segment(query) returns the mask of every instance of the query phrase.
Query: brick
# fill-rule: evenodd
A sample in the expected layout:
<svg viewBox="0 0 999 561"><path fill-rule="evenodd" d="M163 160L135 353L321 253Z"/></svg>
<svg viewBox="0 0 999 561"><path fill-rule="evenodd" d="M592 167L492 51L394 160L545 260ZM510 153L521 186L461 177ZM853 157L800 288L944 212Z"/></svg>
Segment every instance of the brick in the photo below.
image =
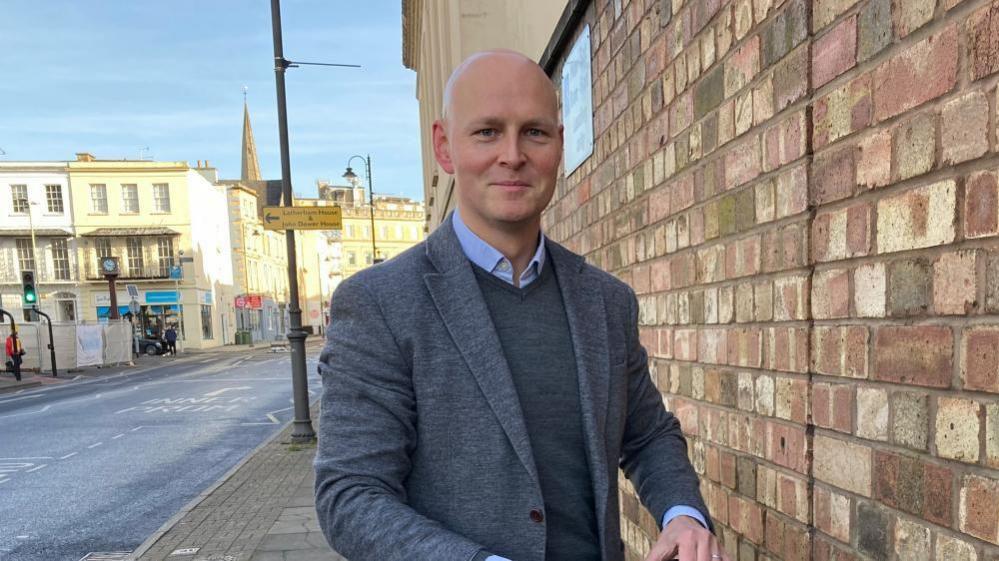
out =
<svg viewBox="0 0 999 561"><path fill-rule="evenodd" d="M760 43L758 35L754 35L751 39L747 40L744 45L734 52L725 63L724 78L724 97L729 98L752 81L760 69Z"/></svg>
<svg viewBox="0 0 999 561"><path fill-rule="evenodd" d="M807 207L808 197L807 169L803 164L783 173L777 177L775 188L776 194L776 218L782 218L794 215L805 211Z"/></svg>
<svg viewBox="0 0 999 561"><path fill-rule="evenodd" d="M741 40L749 31L754 23L753 16L752 0L736 0L734 7L734 35L736 40Z"/></svg>
<svg viewBox="0 0 999 561"><path fill-rule="evenodd" d="M871 440L888 441L888 415L889 411L888 400L888 395L885 390L874 388L861 388L857 389L856 401L857 405L857 436Z"/></svg>
<svg viewBox="0 0 999 561"><path fill-rule="evenodd" d="M735 121L734 128L736 136L740 136L752 127L753 119L753 95L752 91L747 91L736 96L735 103Z"/></svg>
<svg viewBox="0 0 999 561"><path fill-rule="evenodd" d="M969 543L947 535L942 533L938 533L935 551L936 555L935 559L950 561L978 561L979 557L973 546Z"/></svg>
<svg viewBox="0 0 999 561"><path fill-rule="evenodd" d="M976 306L977 283L976 270L977 255L975 251L957 251L943 254L934 264L933 292L934 310L936 314L946 314L965 315L973 312Z"/></svg>
<svg viewBox="0 0 999 561"><path fill-rule="evenodd" d="M758 125L770 119L774 115L773 102L773 85L772 80L768 77L761 82L757 87L753 89L753 124Z"/></svg>
<svg viewBox="0 0 999 561"><path fill-rule="evenodd" d="M979 415L982 407L976 402L967 399L940 397L937 402L937 409L935 425L936 434L935 439L937 454L941 457L971 463L977 462L980 456L979 441L979 432L980 428Z"/></svg>
<svg viewBox="0 0 999 561"><path fill-rule="evenodd" d="M901 38L906 36L924 25L932 19L936 3L936 0L894 0L893 4L894 20L894 27L897 37Z"/></svg>
<svg viewBox="0 0 999 561"><path fill-rule="evenodd" d="M918 523L900 517L895 521L894 544L894 552L899 560L909 559L931 559L931 533L929 528Z"/></svg>
<svg viewBox="0 0 999 561"><path fill-rule="evenodd" d="M814 457L813 468L816 479L842 489L867 497L871 497L871 448L820 435L814 435Z"/></svg>
<svg viewBox="0 0 999 561"><path fill-rule="evenodd" d="M845 269L835 269L813 274L811 297L813 319L819 319L845 318L849 316L849 271Z"/></svg>
<svg viewBox="0 0 999 561"><path fill-rule="evenodd" d="M863 62L871 58L890 44L892 40L891 0L871 0L860 11L858 23L858 51L857 56L858 62Z"/></svg>
<svg viewBox="0 0 999 561"><path fill-rule="evenodd" d="M943 245L955 240L955 226L956 187L953 179L910 190L898 195L883 199L878 202L878 222L877 227L879 252L885 253Z"/></svg>
<svg viewBox="0 0 999 561"><path fill-rule="evenodd" d="M850 536L850 514L851 506L849 497L827 489L821 486L815 486L815 512L816 526L822 531L844 542L849 542Z"/></svg>
<svg viewBox="0 0 999 561"><path fill-rule="evenodd" d="M953 472L948 468L927 463L923 465L924 475L924 501L923 518L931 522L947 527L951 526L953 519L952 507L953 499Z"/></svg>
<svg viewBox="0 0 999 561"><path fill-rule="evenodd" d="M853 6L858 0L813 0L813 32L820 30L829 24L837 17Z"/></svg>
<svg viewBox="0 0 999 561"><path fill-rule="evenodd" d="M886 275L884 263L871 263L858 267L854 272L854 307L858 317L870 317L875 318L886 316Z"/></svg>
<svg viewBox="0 0 999 561"><path fill-rule="evenodd" d="M986 453L986 464L993 468L999 468L999 403L990 403L985 405L986 411L986 439L985 443Z"/></svg>
<svg viewBox="0 0 999 561"><path fill-rule="evenodd" d="M891 549L891 530L892 516L885 510L873 504L866 502L859 502L857 506L857 526L858 530L857 547L859 551L876 559L887 560Z"/></svg>
<svg viewBox="0 0 999 561"><path fill-rule="evenodd" d="M806 467L806 443L804 427L798 426L791 426L775 423L767 423L767 432L766 437L768 442L766 459L779 465L796 471L800 473L805 473ZM761 434L754 433L749 436L754 440L758 440Z"/></svg>
<svg viewBox="0 0 999 561"><path fill-rule="evenodd" d="M972 475L966 475L963 479L960 494L960 503L959 518L961 531L994 544L999 544L999 508L995 508L999 502L999 480Z"/></svg>
<svg viewBox="0 0 999 561"><path fill-rule="evenodd" d="M867 137L859 143L859 154L857 158L856 181L857 185L868 188L882 187L888 185L891 180L891 169L892 139L891 134L887 131L881 131Z"/></svg>
<svg viewBox="0 0 999 561"><path fill-rule="evenodd" d="M941 132L942 164L953 164L983 156L987 151L989 146L987 129L989 113L989 104L983 92L975 90L945 104L941 112Z"/></svg>
<svg viewBox="0 0 999 561"><path fill-rule="evenodd" d="M787 7L776 16L767 27L762 30L762 56L763 68L766 68L779 61L808 36L807 15L807 6L805 0L795 0L788 3Z"/></svg>
<svg viewBox="0 0 999 561"><path fill-rule="evenodd" d="M852 378L868 378L869 344L869 333L866 326L848 326L842 328L844 344L843 375Z"/></svg>
<svg viewBox="0 0 999 561"><path fill-rule="evenodd" d="M968 62L972 79L976 80L999 71L999 19L999 3L993 2L989 5L985 6L972 14L967 23L969 46L969 57Z"/></svg>
<svg viewBox="0 0 999 561"><path fill-rule="evenodd" d="M814 41L812 51L812 77L813 87L819 88L855 65L857 38L857 16L855 15L843 20L829 31Z"/></svg>
<svg viewBox="0 0 999 561"><path fill-rule="evenodd" d="M807 280L803 277L783 277L774 281L774 321L786 321L803 320L807 318L808 312L805 304L808 288Z"/></svg>
<svg viewBox="0 0 999 561"><path fill-rule="evenodd" d="M875 118L879 122L899 114L950 91L956 83L958 60L958 31L956 25L951 25L944 30L910 47L881 64L873 73Z"/></svg>
<svg viewBox="0 0 999 561"><path fill-rule="evenodd" d="M931 387L950 388L953 369L953 335L949 327L939 326L891 326L876 329L874 348L874 379L889 382Z"/></svg>
<svg viewBox="0 0 999 561"><path fill-rule="evenodd" d="M932 282L932 271L930 263L925 259L906 259L892 262L889 266L888 305L891 317L900 317L925 315L931 302L933 293Z"/></svg>
<svg viewBox="0 0 999 561"><path fill-rule="evenodd" d="M961 374L964 388L968 390L976 390L999 393L999 329L986 327L972 327L964 331L962 343Z"/></svg>
<svg viewBox="0 0 999 561"><path fill-rule="evenodd" d="M812 224L811 238L812 244L812 259L817 262L837 261L850 257L867 255L870 251L871 216L869 207L865 202L850 207L818 214Z"/></svg>
<svg viewBox="0 0 999 561"><path fill-rule="evenodd" d="M923 174L933 169L935 161L936 121L935 115L928 113L922 113L903 123L893 130L893 147L895 167L894 180L899 181Z"/></svg>
<svg viewBox="0 0 999 561"><path fill-rule="evenodd" d="M814 157L812 169L812 181L810 199L814 205L820 205L850 197L853 192L855 173L855 151L852 146L846 148L822 152Z"/></svg>
<svg viewBox="0 0 999 561"><path fill-rule="evenodd" d="M977 238L996 235L999 231L999 183L996 172L986 171L979 171L970 175L966 184L965 219L965 236L969 238Z"/></svg>
<svg viewBox="0 0 999 561"><path fill-rule="evenodd" d="M724 68L720 65L704 76L695 88L694 103L693 109L694 113L694 119L699 120L720 105L724 98Z"/></svg>
<svg viewBox="0 0 999 561"><path fill-rule="evenodd" d="M871 84L871 74L867 73L832 91L815 102L813 113L814 136L813 143L815 149L819 149L854 132L867 128L871 124L873 107Z"/></svg>
<svg viewBox="0 0 999 561"><path fill-rule="evenodd" d="M809 58L807 45L803 45L792 51L790 55L775 66L773 75L775 102L775 111L779 112L791 104L802 98L807 91Z"/></svg>
<svg viewBox="0 0 999 561"><path fill-rule="evenodd" d="M762 415L769 416L773 416L775 409L775 400L774 402L775 392L774 381L772 377L768 375L762 375L756 378L755 387L755 398L756 412Z"/></svg>
<svg viewBox="0 0 999 561"><path fill-rule="evenodd" d="M924 394L909 392L896 392L891 395L890 400L891 415L893 420L892 427L892 439L897 444L920 450L926 450L928 441L928 397Z"/></svg>
<svg viewBox="0 0 999 561"><path fill-rule="evenodd" d="M761 171L761 154L759 136L754 137L729 151L725 157L725 189L730 189L746 183L759 175Z"/></svg>

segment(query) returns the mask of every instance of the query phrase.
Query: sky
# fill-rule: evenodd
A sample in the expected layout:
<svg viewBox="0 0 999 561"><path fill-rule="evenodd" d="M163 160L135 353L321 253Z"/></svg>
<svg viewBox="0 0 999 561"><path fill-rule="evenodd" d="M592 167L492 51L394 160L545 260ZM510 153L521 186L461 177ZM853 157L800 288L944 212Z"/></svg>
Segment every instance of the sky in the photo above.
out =
<svg viewBox="0 0 999 561"><path fill-rule="evenodd" d="M97 0L5 0L0 25L0 67L5 69L0 92L0 161L72 161L76 152L90 152L100 159L144 158L165 161L209 160L225 180L240 177L244 85L263 177L277 180L281 174L270 5L270 0ZM282 0L284 58L295 61L358 64L363 68L312 67L289 68L286 75L292 184L296 194L315 197L317 178L340 182L350 156L371 154L373 192L423 199L418 106L415 97L415 73L402 65L401 0ZM363 163L355 158L353 168L363 180Z"/></svg>

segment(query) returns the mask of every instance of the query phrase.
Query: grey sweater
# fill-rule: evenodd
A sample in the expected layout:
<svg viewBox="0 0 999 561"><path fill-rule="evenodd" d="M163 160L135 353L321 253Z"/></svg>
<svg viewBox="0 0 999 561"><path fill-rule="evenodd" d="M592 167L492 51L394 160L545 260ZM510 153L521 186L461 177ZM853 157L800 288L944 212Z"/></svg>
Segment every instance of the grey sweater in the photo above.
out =
<svg viewBox="0 0 999 561"><path fill-rule="evenodd" d="M477 267L473 268L512 375L523 414L538 472L544 504L544 522L546 529L546 561L600 561L600 551L592 483L584 442L577 371L571 336L560 292L551 263L546 263L539 278L524 288L517 288Z"/></svg>

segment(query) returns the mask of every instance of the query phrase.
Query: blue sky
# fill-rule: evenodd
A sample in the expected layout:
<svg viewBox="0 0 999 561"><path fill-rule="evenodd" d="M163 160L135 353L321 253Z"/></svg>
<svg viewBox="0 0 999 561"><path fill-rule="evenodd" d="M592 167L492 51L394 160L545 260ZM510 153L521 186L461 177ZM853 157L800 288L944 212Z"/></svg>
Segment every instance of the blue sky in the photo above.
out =
<svg viewBox="0 0 999 561"><path fill-rule="evenodd" d="M248 101L263 176L280 178L280 163L269 0L96 0L7 0L0 21L0 67L5 68L0 93L0 160L72 160L76 152L89 151L99 158L138 158L142 153L157 160L210 160L224 178L239 178L243 86L248 86ZM315 67L289 68L286 78L293 186L296 193L314 197L316 178L340 180L350 155L371 153L374 193L398 194L423 199L415 73L402 66L400 0L283 0L282 11L285 57L292 60L360 64L362 69Z"/></svg>

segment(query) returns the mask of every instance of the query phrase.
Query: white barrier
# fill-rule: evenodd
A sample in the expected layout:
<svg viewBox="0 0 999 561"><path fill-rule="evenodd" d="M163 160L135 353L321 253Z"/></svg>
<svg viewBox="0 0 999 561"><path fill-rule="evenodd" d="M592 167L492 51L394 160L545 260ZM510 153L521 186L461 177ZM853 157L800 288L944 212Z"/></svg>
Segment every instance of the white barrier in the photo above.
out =
<svg viewBox="0 0 999 561"><path fill-rule="evenodd" d="M123 320L118 322L79 324L64 322L54 322L52 327L57 366L60 371L81 366L95 365L107 366L125 363L131 360L131 324ZM51 372L51 356L48 347L49 339L48 326L45 321L28 323L17 323L19 337L26 352L21 368ZM5 342L10 332L9 322L4 322L0 327L0 343ZM4 345L0 345L0 368L7 359Z"/></svg>

